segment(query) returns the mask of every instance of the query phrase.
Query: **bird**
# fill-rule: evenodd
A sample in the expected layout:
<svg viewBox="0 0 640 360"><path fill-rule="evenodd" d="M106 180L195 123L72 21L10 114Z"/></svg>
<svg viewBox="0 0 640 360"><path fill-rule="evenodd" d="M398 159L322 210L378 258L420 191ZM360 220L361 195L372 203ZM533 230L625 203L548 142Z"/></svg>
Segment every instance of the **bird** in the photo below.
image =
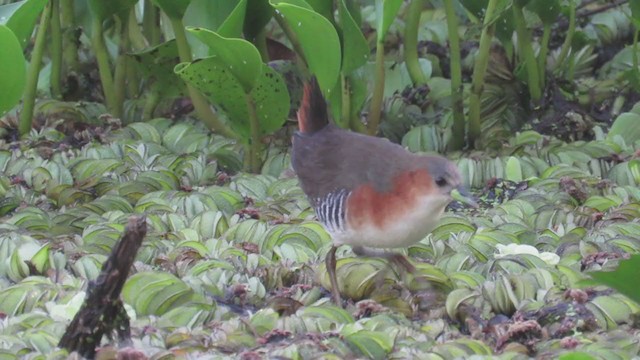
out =
<svg viewBox="0 0 640 360"><path fill-rule="evenodd" d="M445 158L437 155L419 155L410 152L403 147L383 138L362 134L343 129L330 122L327 104L316 79L313 75L304 85L301 104L297 112L298 128L292 139L291 163L302 189L314 210L317 217L332 239L332 245L325 258L325 265L330 278L332 301L338 305L342 303L336 275L336 250L343 245L351 246L354 253L359 256L382 257L397 262L411 271L412 267L403 255L388 250L407 247L418 242L432 231L446 207L455 197L473 206L478 205L463 184L457 165Z"/></svg>

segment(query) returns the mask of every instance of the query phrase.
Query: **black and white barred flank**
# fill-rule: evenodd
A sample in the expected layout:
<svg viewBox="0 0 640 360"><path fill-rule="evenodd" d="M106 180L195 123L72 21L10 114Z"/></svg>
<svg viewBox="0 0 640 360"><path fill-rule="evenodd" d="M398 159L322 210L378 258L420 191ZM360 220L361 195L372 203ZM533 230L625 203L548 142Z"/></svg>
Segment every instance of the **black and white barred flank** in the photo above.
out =
<svg viewBox="0 0 640 360"><path fill-rule="evenodd" d="M333 191L321 198L317 198L315 202L315 211L318 218L328 231L331 232L343 231L346 217L346 201L350 193L344 189Z"/></svg>

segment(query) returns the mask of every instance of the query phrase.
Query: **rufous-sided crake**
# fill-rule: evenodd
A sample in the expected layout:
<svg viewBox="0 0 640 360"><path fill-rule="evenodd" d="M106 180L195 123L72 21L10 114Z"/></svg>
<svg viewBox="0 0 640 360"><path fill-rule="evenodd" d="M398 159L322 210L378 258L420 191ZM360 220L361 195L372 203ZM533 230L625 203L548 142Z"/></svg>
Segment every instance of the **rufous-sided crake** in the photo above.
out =
<svg viewBox="0 0 640 360"><path fill-rule="evenodd" d="M471 204L476 204L462 184L459 172L455 164L441 156L426 156L414 154L385 139L361 134L341 129L329 122L326 103L316 80L312 78L305 86L301 105L298 111L299 130L293 137L292 164L302 187L316 213L318 218L332 237L333 245L326 257L326 267L331 281L333 301L337 304L342 304L336 276L336 249L342 245L349 245L357 255L385 257L412 267L403 255L382 249L407 247L423 239L434 227L453 195Z"/></svg>

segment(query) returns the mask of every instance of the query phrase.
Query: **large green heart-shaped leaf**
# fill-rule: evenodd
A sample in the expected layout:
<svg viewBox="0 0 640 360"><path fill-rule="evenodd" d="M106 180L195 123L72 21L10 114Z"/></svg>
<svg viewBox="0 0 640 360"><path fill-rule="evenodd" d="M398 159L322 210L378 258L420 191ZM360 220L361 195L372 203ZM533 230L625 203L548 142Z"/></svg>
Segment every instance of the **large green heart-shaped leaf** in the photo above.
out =
<svg viewBox="0 0 640 360"><path fill-rule="evenodd" d="M357 117L361 110L368 95L368 92L365 72L361 69L350 73L352 74L344 78L346 82L344 86L348 90L350 111L349 118L350 119ZM342 100L343 93L343 84L340 80L336 84L329 100L332 115L338 125L345 128L349 128L349 124L343 123L342 112L343 105Z"/></svg>
<svg viewBox="0 0 640 360"><path fill-rule="evenodd" d="M4 24L11 29L19 41L23 49L26 47L32 35L38 15L42 12L48 0L25 0L9 4L0 6L0 24Z"/></svg>
<svg viewBox="0 0 640 360"><path fill-rule="evenodd" d="M220 29L225 21L229 20L228 18L232 16L233 11L237 8L238 0L191 0L187 8L182 17L183 25L187 27L195 27L207 29L218 32L221 35L227 37L240 37L242 36L232 34L220 33ZM205 57L209 55L209 51L208 47L195 39L191 34L186 34L192 50L193 58Z"/></svg>
<svg viewBox="0 0 640 360"><path fill-rule="evenodd" d="M489 25L495 23L495 32L497 37L504 42L511 42L511 36L514 30L514 25L512 12L506 10L510 9L512 2L507 0L499 0L494 11L492 19L483 22ZM482 22L489 0L460 0L461 4L478 19Z"/></svg>
<svg viewBox="0 0 640 360"><path fill-rule="evenodd" d="M261 74L256 80L255 86L249 93L245 92L239 80L228 70L228 66L215 57L210 57L187 63L180 63L174 70L180 77L200 91L227 116L233 129L246 139L250 138L250 126L249 99L253 99L253 104L259 123L261 133L269 133L281 127L284 122L289 111L289 96L283 80L280 75L263 63Z"/></svg>
<svg viewBox="0 0 640 360"><path fill-rule="evenodd" d="M291 5L292 5L306 9L311 11L315 11L317 12L314 8L308 1L304 0L269 0L270 4L275 7L275 4L285 3Z"/></svg>
<svg viewBox="0 0 640 360"><path fill-rule="evenodd" d="M325 95L329 94L333 88L338 78L341 64L341 53L339 37L333 25L323 16L307 7L300 6L301 1L287 0L270 0L271 4L283 17L298 39L308 65L310 70L317 78L320 86Z"/></svg>
<svg viewBox="0 0 640 360"><path fill-rule="evenodd" d="M267 0L248 0L246 16L244 23L244 33L246 38L251 40L257 36L271 19L273 15L274 11Z"/></svg>
<svg viewBox="0 0 640 360"><path fill-rule="evenodd" d="M489 0L460 0L461 4L478 19L482 20L489 2ZM496 6L494 11L493 16L489 23L490 24L497 20L505 11L511 7L513 1L507 0L497 0ZM487 24L487 20L483 23Z"/></svg>
<svg viewBox="0 0 640 360"><path fill-rule="evenodd" d="M560 1L558 0L531 0L526 6L527 10L529 10L535 13L540 17L541 21L545 24L554 24L559 15L561 10Z"/></svg>
<svg viewBox="0 0 640 360"><path fill-rule="evenodd" d="M192 0L152 0L152 2L162 10L169 18L176 19L182 19L188 7Z"/></svg>
<svg viewBox="0 0 640 360"><path fill-rule="evenodd" d="M487 6L489 0L460 0L460 2L463 6L465 8L473 15L477 18L481 19Z"/></svg>
<svg viewBox="0 0 640 360"><path fill-rule="evenodd" d="M232 74L228 69L228 65L224 64L220 59L212 57L207 58L198 59L190 63L184 63L178 64L173 71L186 82L192 85L205 95L220 111L226 114L230 121L231 127L243 137L247 138L250 132L248 114L246 107L245 93L240 83Z"/></svg>
<svg viewBox="0 0 640 360"><path fill-rule="evenodd" d="M151 48L135 53L129 54L136 62L144 75L144 78L151 83L151 88L163 97L179 96L184 93L185 87L183 82L176 75L172 70L179 62L178 49L174 38Z"/></svg>
<svg viewBox="0 0 640 360"><path fill-rule="evenodd" d="M256 110L260 123L260 129L261 133L266 134L271 133L279 129L285 122L290 109L290 99L286 85L280 74L273 70L267 65L263 64L263 69L262 74L251 93L251 95L255 102Z"/></svg>
<svg viewBox="0 0 640 360"><path fill-rule="evenodd" d="M402 0L376 0L375 5L376 9L377 27L377 42L379 43L384 42L387 33L397 14L402 3Z"/></svg>
<svg viewBox="0 0 640 360"><path fill-rule="evenodd" d="M221 36L228 37L241 37L243 32L243 28L245 19L247 4L247 0L241 0L220 26L217 31Z"/></svg>
<svg viewBox="0 0 640 360"><path fill-rule="evenodd" d="M321 0L304 0L314 11L322 15L330 21L333 21L333 1Z"/></svg>
<svg viewBox="0 0 640 360"><path fill-rule="evenodd" d="M3 51L0 51L0 64L2 64L2 70L0 73L0 116L1 116L16 105L22 96L26 81L26 68L25 59L19 41L11 30L6 26L0 24L0 47Z"/></svg>
<svg viewBox="0 0 640 360"><path fill-rule="evenodd" d="M342 47L343 51L342 64L342 72L346 74L356 69L366 63L370 53L370 50L367 42L359 27L351 15L344 1L345 0L339 0L338 8L340 17L342 30L342 36L343 42Z"/></svg>
<svg viewBox="0 0 640 360"><path fill-rule="evenodd" d="M199 27L214 30L223 36L228 37L240 37L244 23L247 0L191 0L182 18L185 25L195 27ZM236 32L239 27L240 32ZM224 27L228 28L223 31Z"/></svg>
<svg viewBox="0 0 640 360"><path fill-rule="evenodd" d="M495 32L496 36L501 42L506 43L512 43L512 36L515 29L515 25L513 16L513 12L509 11L501 13L500 17L495 20Z"/></svg>
<svg viewBox="0 0 640 360"><path fill-rule="evenodd" d="M225 38L214 32L203 28L187 28L188 31L204 43L209 46L209 52L212 57L218 59L240 83L247 94L253 89L262 69L262 63L260 54L256 47L246 40L234 38Z"/></svg>

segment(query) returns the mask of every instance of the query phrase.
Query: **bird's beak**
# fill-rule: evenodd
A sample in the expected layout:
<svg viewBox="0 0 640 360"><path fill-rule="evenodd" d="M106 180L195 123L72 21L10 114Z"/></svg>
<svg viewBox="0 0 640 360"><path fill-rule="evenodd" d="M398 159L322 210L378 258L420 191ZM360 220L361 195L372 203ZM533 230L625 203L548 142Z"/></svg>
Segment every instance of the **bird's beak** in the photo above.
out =
<svg viewBox="0 0 640 360"><path fill-rule="evenodd" d="M472 195L464 185L461 185L451 191L451 195L454 200L459 201L468 205L474 208L478 208L479 206L475 199L474 199Z"/></svg>

